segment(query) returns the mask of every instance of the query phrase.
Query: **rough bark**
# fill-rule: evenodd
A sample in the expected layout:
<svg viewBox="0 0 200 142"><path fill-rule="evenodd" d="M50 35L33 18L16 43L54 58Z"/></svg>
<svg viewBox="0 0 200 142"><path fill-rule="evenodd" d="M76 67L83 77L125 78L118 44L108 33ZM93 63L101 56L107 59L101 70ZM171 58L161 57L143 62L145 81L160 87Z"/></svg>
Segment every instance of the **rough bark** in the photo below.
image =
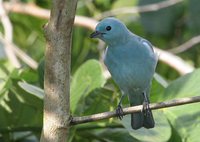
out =
<svg viewBox="0 0 200 142"><path fill-rule="evenodd" d="M44 26L44 31L47 43L45 57L45 72L44 91L45 89L44 107L43 130L40 142L66 142L68 138L69 130L70 106L69 102L70 98L70 77L71 49L71 45L72 29L74 21L75 13L77 2L77 0L52 0L52 6L50 18L49 22Z"/></svg>

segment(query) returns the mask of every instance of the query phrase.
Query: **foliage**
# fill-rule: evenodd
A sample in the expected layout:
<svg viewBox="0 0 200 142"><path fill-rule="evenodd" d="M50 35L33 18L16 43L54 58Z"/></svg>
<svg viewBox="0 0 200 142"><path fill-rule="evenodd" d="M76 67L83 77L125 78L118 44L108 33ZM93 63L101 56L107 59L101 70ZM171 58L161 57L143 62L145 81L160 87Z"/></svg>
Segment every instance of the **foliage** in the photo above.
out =
<svg viewBox="0 0 200 142"><path fill-rule="evenodd" d="M10 13L9 17L12 21L14 32L14 42L30 56L39 62L41 60L38 70L34 70L22 63L23 67L19 69L15 69L11 63L7 60L5 52L3 48L4 44L0 42L0 137L0 141L4 142L9 141L23 142L28 141L39 141L42 125L43 98L44 94L43 87L44 65L43 57L44 55L45 42L42 31L42 27L47 21L36 17L31 17L25 14ZM156 128L149 130L145 129L141 129L137 131L132 130L130 126L130 116L127 114L121 122L117 118L73 126L70 132L70 141L75 142L79 141L84 142L119 142L124 141L128 142L135 141L137 142L144 141L188 142L195 142L199 141L198 136L200 128L199 127L200 118L199 103L157 110L153 111L156 123ZM82 27L75 27L73 33L72 61L71 94L71 112L73 116L80 116L93 114L105 111L114 111L120 97L120 93L119 89L112 79L104 77L104 66L102 65L101 46L98 41L90 39L89 35L92 31ZM156 46L166 50L175 47L188 40L194 36L199 34L199 11L198 0L184 1L176 5L153 12L138 14L118 14L117 17L126 23L129 29L151 41ZM152 82L151 97L151 102L157 102L185 97L196 96L200 92L200 88L198 82L200 82L200 70L197 69L193 72L183 76L180 76L177 71L165 64L159 62L156 72L157 74ZM105 11L127 6L133 6L159 2L162 0L142 0L138 1L126 0L80 0L77 9L77 14L90 17L94 17ZM197 45L191 49L178 55L196 67L200 66L200 59L199 54L200 50ZM45 1L24 1L21 2L32 2L44 8L49 8L52 3ZM123 106L128 106L127 97L123 102ZM0 26L0 32L3 34L2 26Z"/></svg>

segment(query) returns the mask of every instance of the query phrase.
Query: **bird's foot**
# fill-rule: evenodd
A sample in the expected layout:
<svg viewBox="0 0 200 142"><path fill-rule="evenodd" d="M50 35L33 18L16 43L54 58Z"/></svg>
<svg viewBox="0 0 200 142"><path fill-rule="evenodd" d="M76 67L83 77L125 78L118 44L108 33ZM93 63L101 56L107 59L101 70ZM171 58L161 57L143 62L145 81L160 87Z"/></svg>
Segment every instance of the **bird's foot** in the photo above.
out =
<svg viewBox="0 0 200 142"><path fill-rule="evenodd" d="M142 112L144 113L144 116L148 116L152 113L151 112L149 105L149 101L146 95L146 93L143 93L144 100L143 104L143 108Z"/></svg>
<svg viewBox="0 0 200 142"><path fill-rule="evenodd" d="M142 111L144 114L144 116L149 116L151 113L150 106L149 108L149 103L146 101L143 102L143 107Z"/></svg>
<svg viewBox="0 0 200 142"><path fill-rule="evenodd" d="M68 119L69 121L69 123L73 123L73 116L71 114Z"/></svg>
<svg viewBox="0 0 200 142"><path fill-rule="evenodd" d="M117 106L116 112L117 116L121 121L123 117L123 114L124 116L123 110L120 104Z"/></svg>

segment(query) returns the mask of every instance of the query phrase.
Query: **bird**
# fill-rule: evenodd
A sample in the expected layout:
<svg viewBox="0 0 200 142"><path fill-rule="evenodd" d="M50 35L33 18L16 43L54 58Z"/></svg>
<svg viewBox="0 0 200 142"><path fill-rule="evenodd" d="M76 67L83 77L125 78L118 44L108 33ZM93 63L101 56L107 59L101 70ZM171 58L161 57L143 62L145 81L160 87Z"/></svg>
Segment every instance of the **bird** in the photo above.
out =
<svg viewBox="0 0 200 142"><path fill-rule="evenodd" d="M153 46L149 41L133 33L127 28L125 24L116 18L112 17L108 17L100 21L97 25L94 32L89 36L92 38L98 38L107 44L107 47L104 54L104 62L114 81L118 86L120 90L122 95L118 104L116 111L117 116L121 119L123 118L122 100L126 96L128 96L129 102L131 106L143 105L143 109L139 112L133 113L131 115L131 125L132 129L136 130L143 127L147 129L153 128L155 127L155 123L152 112L149 106L150 102L149 98L150 96L150 90L153 77L157 65L158 57L154 51Z"/></svg>

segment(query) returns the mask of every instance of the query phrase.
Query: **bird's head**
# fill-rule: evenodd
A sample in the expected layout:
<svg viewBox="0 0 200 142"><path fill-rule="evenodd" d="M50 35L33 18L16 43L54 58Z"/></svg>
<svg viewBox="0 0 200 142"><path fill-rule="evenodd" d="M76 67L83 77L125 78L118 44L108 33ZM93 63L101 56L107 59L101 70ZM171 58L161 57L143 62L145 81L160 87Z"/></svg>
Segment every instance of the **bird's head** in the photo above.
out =
<svg viewBox="0 0 200 142"><path fill-rule="evenodd" d="M125 39L128 34L129 34L129 30L126 27L122 22L115 18L106 18L104 19L98 23L95 29L95 33L94 31L90 36L92 38L98 38L102 40L108 44L110 44L114 43L119 42L124 39Z"/></svg>

